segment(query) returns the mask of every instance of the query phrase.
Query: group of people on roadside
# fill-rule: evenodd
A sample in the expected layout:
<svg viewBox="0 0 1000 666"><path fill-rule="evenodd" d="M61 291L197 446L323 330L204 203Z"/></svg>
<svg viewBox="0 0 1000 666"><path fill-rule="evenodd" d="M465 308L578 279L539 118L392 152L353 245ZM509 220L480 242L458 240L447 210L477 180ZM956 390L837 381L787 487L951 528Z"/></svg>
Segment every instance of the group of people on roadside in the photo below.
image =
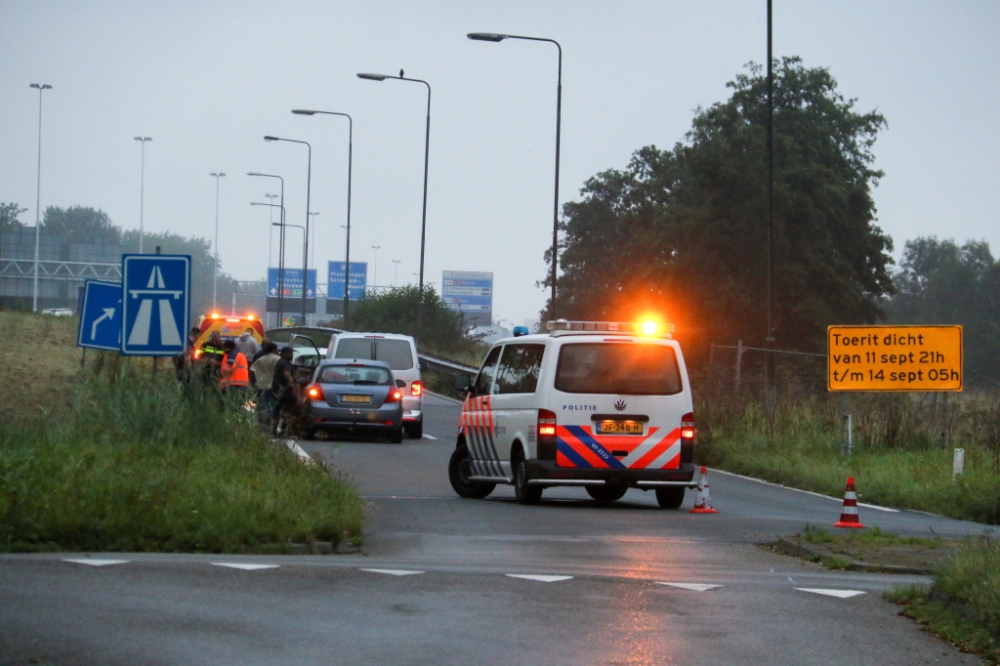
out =
<svg viewBox="0 0 1000 666"><path fill-rule="evenodd" d="M277 344L265 338L259 343L254 339L252 329L248 329L236 339L222 340L219 331L212 331L208 340L196 349L195 342L200 335L200 329L192 328L183 362L178 365L178 378L187 384L198 380L205 386L216 388L224 397L242 405L253 399L261 425L273 431L283 415L295 412L297 405L297 386L294 380L293 348L289 346L278 348Z"/></svg>

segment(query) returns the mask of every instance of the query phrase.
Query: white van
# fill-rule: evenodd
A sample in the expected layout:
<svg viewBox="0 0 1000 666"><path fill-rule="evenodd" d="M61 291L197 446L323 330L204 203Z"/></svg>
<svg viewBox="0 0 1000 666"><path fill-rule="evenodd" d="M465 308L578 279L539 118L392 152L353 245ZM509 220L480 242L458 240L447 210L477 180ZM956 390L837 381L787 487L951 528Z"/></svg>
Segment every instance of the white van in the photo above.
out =
<svg viewBox="0 0 1000 666"><path fill-rule="evenodd" d="M422 439L423 429L422 395L423 391L421 376L423 364L418 358L415 340L410 336L399 334L359 332L339 332L331 336L325 359L359 359L383 361L392 369L395 379L405 381L407 386L403 387L403 420L404 430L409 438Z"/></svg>
<svg viewBox="0 0 1000 666"><path fill-rule="evenodd" d="M455 379L456 388L467 393L460 416L458 440L449 465L449 478L455 491L464 498L485 498L498 483L513 484L519 503L536 503L547 486L582 486L597 501L616 501L630 488L655 491L661 508L678 508L683 502L685 488L697 486L693 456L695 430L690 386L680 346L652 322L639 325L623 322L581 322L560 320L547 324L551 333L505 338L494 343L475 378L462 374Z"/></svg>

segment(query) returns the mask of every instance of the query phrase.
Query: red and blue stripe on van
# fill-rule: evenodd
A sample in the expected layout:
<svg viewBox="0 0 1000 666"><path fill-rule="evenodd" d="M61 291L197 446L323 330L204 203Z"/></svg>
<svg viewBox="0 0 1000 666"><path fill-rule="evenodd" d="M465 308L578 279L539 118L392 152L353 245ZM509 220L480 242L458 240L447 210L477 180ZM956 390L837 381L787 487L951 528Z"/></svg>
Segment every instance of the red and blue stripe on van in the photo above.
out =
<svg viewBox="0 0 1000 666"><path fill-rule="evenodd" d="M645 438L627 435L603 435L594 433L592 426L559 425L557 429L557 449L556 458L557 466L566 468L629 469L676 469L680 467L681 453L681 428L666 430L652 426Z"/></svg>
<svg viewBox="0 0 1000 666"><path fill-rule="evenodd" d="M504 475L499 463L499 458L494 444L493 433L493 419L490 395L478 397L468 397L464 403L459 422L459 432L464 435L469 454L469 461L474 475L499 477Z"/></svg>

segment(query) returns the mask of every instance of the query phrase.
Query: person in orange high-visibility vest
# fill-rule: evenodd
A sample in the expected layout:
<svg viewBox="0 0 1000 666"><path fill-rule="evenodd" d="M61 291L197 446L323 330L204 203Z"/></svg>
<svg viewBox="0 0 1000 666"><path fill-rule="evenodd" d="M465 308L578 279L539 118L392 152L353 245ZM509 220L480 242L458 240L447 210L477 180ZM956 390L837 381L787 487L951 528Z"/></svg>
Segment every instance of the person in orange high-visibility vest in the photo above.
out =
<svg viewBox="0 0 1000 666"><path fill-rule="evenodd" d="M224 353L221 366L220 383L220 389L225 393L243 393L249 388L249 368L247 360L244 354L236 349L235 341L227 340L223 344Z"/></svg>

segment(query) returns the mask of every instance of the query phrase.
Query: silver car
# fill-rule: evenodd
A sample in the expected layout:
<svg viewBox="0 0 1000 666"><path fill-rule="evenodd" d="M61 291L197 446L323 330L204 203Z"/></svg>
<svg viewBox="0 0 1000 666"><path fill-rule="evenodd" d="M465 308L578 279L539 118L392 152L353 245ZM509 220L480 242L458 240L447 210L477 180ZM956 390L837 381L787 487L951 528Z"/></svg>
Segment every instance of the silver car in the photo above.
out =
<svg viewBox="0 0 1000 666"><path fill-rule="evenodd" d="M405 382L396 379L386 362L357 359L335 359L320 363L302 394L305 432L307 438L311 438L320 430L328 432L338 431L359 434L372 434L386 436L392 443L401 443L403 436L403 393L400 384L405 388Z"/></svg>

